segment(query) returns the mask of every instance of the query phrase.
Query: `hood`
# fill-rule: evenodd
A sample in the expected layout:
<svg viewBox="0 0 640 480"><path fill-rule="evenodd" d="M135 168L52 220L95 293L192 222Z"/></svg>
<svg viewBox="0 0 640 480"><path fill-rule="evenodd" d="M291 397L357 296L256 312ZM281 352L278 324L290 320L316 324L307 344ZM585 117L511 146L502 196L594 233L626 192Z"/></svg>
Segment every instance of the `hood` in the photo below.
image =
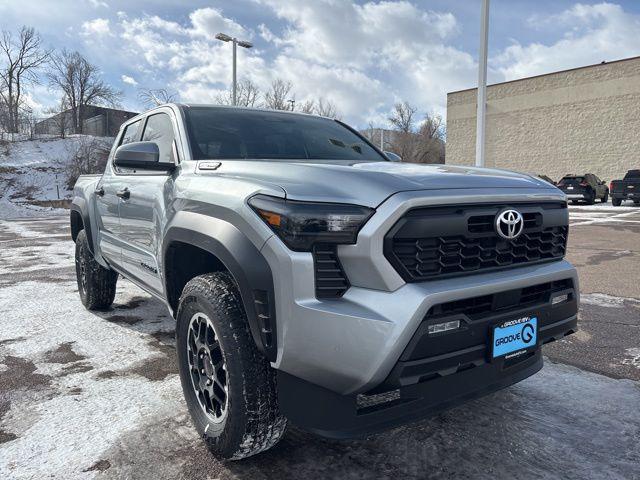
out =
<svg viewBox="0 0 640 480"><path fill-rule="evenodd" d="M238 176L249 175L254 178L280 186L286 193L287 198L330 202L351 203L372 207L376 207L391 195L404 191L451 189L490 189L515 188L556 189L552 185L528 175L502 170L446 165L432 165L388 162L355 163L345 162L302 163L270 161L225 161L220 169L220 174Z"/></svg>

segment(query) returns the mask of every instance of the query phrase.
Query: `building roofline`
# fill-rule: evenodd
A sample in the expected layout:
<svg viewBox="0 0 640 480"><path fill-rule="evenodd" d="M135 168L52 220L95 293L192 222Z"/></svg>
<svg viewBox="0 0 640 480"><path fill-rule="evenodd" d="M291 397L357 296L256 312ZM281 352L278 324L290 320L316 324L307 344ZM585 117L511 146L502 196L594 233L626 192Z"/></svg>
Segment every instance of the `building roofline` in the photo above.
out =
<svg viewBox="0 0 640 480"><path fill-rule="evenodd" d="M516 79L507 81L499 82L488 85L488 87L514 83L527 80L563 73L584 69L596 67L640 59L640 56L635 56L609 61L605 61L598 63L551 72ZM477 87L463 89L450 92L448 92L447 95L477 90Z"/></svg>

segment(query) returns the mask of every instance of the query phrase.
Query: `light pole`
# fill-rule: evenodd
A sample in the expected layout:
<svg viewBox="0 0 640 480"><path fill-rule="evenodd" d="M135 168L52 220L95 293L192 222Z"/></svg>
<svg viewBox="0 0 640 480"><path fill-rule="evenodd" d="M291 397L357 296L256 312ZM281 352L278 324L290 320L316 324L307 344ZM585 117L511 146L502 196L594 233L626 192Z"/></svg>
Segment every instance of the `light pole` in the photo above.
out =
<svg viewBox="0 0 640 480"><path fill-rule="evenodd" d="M237 47L238 45L244 48L252 48L253 46L250 42L246 41L239 40L223 33L219 33L214 37L217 39L226 42L232 42L233 46L233 79L232 96L233 106L236 106L237 102L237 81L236 66L237 62L236 58L237 54Z"/></svg>
<svg viewBox="0 0 640 480"><path fill-rule="evenodd" d="M477 167L485 167L485 160L486 98L487 64L488 40L489 6L489 0L482 0L480 39L478 79L477 98L477 117L476 140L476 156L475 163Z"/></svg>

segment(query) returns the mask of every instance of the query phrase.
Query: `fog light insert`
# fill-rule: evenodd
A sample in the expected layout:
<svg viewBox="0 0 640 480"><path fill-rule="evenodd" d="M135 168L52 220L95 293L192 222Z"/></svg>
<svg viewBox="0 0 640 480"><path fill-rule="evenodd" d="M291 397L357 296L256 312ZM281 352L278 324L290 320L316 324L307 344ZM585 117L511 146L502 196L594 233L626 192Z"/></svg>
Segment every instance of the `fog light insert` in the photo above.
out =
<svg viewBox="0 0 640 480"><path fill-rule="evenodd" d="M565 294L561 295L553 297L551 302L553 306L554 305L559 304L565 302L569 300L569 294Z"/></svg>
<svg viewBox="0 0 640 480"><path fill-rule="evenodd" d="M457 329L460 327L460 323L459 319L454 321L450 321L448 322L431 325L428 326L428 333L431 334L440 333Z"/></svg>

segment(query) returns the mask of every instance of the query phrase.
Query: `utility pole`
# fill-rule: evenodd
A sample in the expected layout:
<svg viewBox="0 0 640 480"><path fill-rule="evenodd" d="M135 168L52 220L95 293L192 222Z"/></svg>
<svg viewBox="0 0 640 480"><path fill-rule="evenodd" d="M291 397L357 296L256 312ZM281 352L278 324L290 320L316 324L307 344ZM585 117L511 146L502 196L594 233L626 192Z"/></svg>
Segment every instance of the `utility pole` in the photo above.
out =
<svg viewBox="0 0 640 480"><path fill-rule="evenodd" d="M485 140L486 118L486 93L487 71L488 41L489 13L489 4L490 0L482 0L480 37L479 60L478 77L477 100L477 117L476 140L476 154L475 165L481 167L485 167Z"/></svg>
<svg viewBox="0 0 640 480"><path fill-rule="evenodd" d="M233 105L236 106L237 104L237 43L235 37L233 40L233 81Z"/></svg>
<svg viewBox="0 0 640 480"><path fill-rule="evenodd" d="M232 63L232 99L233 107L237 105L237 45L248 49L254 47L251 43L247 41L239 40L223 33L219 33L214 37L217 39L226 42L232 42L233 46L232 51L233 58Z"/></svg>

